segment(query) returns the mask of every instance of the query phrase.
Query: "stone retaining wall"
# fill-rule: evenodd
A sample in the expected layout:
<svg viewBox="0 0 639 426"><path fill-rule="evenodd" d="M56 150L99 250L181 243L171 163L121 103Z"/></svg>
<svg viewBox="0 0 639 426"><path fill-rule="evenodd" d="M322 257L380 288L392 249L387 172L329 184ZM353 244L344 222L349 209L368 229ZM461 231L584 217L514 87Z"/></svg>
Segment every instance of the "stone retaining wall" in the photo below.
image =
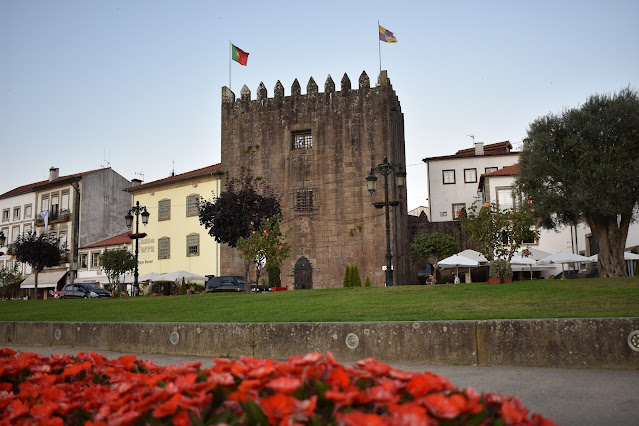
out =
<svg viewBox="0 0 639 426"><path fill-rule="evenodd" d="M415 362L427 364L529 366L542 367L635 369L639 367L639 336L631 340L633 331L639 330L639 317L582 319L509 320L406 322L294 323L96 323L74 322L0 322L0 344L81 347L130 353L157 353L195 355L209 357L235 357L246 355L261 358L285 359L289 356L316 351L323 352L329 351L342 361L353 361L368 357L389 362ZM637 342L633 351L630 340Z"/></svg>

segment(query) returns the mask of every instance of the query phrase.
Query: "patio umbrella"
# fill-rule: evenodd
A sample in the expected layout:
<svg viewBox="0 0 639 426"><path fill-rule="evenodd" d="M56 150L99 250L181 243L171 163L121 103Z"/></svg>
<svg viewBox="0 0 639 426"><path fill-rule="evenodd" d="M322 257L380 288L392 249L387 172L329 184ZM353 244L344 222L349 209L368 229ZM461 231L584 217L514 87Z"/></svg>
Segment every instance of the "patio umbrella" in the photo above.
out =
<svg viewBox="0 0 639 426"><path fill-rule="evenodd" d="M530 278L532 281L533 277L533 272L532 267L537 264L537 261L529 257L515 256L513 256L510 261L511 267L518 267L529 266L530 268Z"/></svg>
<svg viewBox="0 0 639 426"><path fill-rule="evenodd" d="M439 267L444 269L449 268L456 268L456 273L458 276L458 271L459 267L466 267L470 268L479 266L479 262L475 260L462 256L460 254L456 254L438 262L437 264Z"/></svg>
<svg viewBox="0 0 639 426"><path fill-rule="evenodd" d="M207 277L186 271L178 270L170 273L161 274L156 277L155 281L182 281L183 278L186 281L205 281Z"/></svg>
<svg viewBox="0 0 639 426"><path fill-rule="evenodd" d="M639 260L639 255L631 252L624 252L624 260ZM598 262L598 254L593 255L588 258L593 262Z"/></svg>
<svg viewBox="0 0 639 426"><path fill-rule="evenodd" d="M158 279L156 278L160 276L163 274L158 274L154 272L150 272L150 273L145 274L138 277L138 280L141 281L155 281Z"/></svg>
<svg viewBox="0 0 639 426"><path fill-rule="evenodd" d="M564 264L569 263L591 263L593 262L590 258L576 254L564 252L558 252L538 260L538 264L562 264L562 272L565 273Z"/></svg>

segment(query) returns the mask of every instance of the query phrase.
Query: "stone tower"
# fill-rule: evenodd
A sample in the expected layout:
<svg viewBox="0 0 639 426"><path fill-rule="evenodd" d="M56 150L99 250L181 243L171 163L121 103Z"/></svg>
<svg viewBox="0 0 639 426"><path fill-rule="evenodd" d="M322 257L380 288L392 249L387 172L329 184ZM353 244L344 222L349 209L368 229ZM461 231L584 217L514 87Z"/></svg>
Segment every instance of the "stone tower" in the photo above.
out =
<svg viewBox="0 0 639 426"><path fill-rule="evenodd" d="M386 242L384 209L376 209L371 202L384 200L383 177L378 180L377 191L372 197L367 191L365 179L373 166L381 163L385 155L391 163L405 165L404 125L400 104L385 71L381 71L376 86L371 88L369 78L364 71L359 78L358 89L353 90L348 75L343 75L340 92L335 90L335 84L329 74L321 94L312 76L303 95L297 78L292 85L290 96L285 96L283 85L278 80L271 99L263 82L257 89L257 99L252 100L250 90L244 85L237 100L230 88L222 87L222 114L221 157L223 169L232 177L238 177L242 168L259 177L279 195L282 209L282 229L292 229L288 241L292 246L292 255L281 268L282 285L292 288L326 288L342 286L346 265L357 265L363 282L368 275L373 286L385 286ZM391 239L395 285L409 284L409 239L406 201L406 188L400 189L391 184L389 188L389 198L403 201L391 210ZM242 262L234 249L224 245L221 251L221 269L224 274L242 275Z"/></svg>

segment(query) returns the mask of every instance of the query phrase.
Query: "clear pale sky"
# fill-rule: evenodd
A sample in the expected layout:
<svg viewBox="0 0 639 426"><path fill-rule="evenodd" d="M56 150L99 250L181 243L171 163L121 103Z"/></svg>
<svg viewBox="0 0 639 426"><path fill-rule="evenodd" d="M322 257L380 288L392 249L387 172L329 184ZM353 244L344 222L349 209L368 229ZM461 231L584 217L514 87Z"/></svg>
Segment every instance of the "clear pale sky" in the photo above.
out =
<svg viewBox="0 0 639 426"><path fill-rule="evenodd" d="M271 97L276 81L281 80L287 96L296 77L304 92L311 75L322 90L329 73L337 85L345 72L354 84L363 70L374 83L379 73L377 22L395 34L399 43L381 45L382 63L400 100L405 121L408 209L427 204L425 157L444 155L472 146L471 134L477 142L492 143L507 140L520 147L530 122L541 115L580 105L593 93L614 92L628 86L636 90L639 82L639 1L323 1L319 2L241 1L50 1L6 0L0 1L0 94L1 194L21 185L45 179L51 166L59 167L61 176L109 165L126 178L142 177L147 182L220 162L220 107L222 86L229 85L229 40L250 54L247 68L232 62L232 89L237 95L245 83L255 97L259 82L264 82Z"/></svg>

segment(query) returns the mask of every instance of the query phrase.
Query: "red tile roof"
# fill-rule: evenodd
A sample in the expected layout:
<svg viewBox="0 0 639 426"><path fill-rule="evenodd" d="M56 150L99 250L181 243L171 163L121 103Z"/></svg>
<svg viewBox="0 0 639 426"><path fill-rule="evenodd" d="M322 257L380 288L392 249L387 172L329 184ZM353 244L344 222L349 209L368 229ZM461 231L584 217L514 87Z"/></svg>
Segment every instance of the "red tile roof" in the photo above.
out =
<svg viewBox="0 0 639 426"><path fill-rule="evenodd" d="M487 173L481 175L482 177L503 176L511 176L518 175L521 171L521 167L519 163L510 166L506 166L493 172Z"/></svg>
<svg viewBox="0 0 639 426"><path fill-rule="evenodd" d="M45 180L21 186L5 193L0 195L0 199L22 194L29 192L34 191L40 186L51 184L59 183L69 179L80 177L103 170L111 168L102 168L59 177L53 180L54 181Z"/></svg>
<svg viewBox="0 0 639 426"><path fill-rule="evenodd" d="M132 240L129 237L131 231L127 231L127 232L92 244L81 247L79 249L91 248L96 247L102 247L106 246L126 244L131 243Z"/></svg>
<svg viewBox="0 0 639 426"><path fill-rule="evenodd" d="M217 164L198 169L188 172L143 184L142 185L132 186L128 188L125 188L125 190L130 192L134 192L140 189L146 189L152 187L163 185L168 183L177 182L188 179L196 177L203 176L211 174L222 174L221 162Z"/></svg>
<svg viewBox="0 0 639 426"><path fill-rule="evenodd" d="M512 152L512 144L508 141L505 141L483 146L484 155L476 155L474 147L457 151L455 154L451 155L432 157L425 158L421 161L427 162L430 161L447 159L462 158L503 155L518 155L519 151Z"/></svg>

